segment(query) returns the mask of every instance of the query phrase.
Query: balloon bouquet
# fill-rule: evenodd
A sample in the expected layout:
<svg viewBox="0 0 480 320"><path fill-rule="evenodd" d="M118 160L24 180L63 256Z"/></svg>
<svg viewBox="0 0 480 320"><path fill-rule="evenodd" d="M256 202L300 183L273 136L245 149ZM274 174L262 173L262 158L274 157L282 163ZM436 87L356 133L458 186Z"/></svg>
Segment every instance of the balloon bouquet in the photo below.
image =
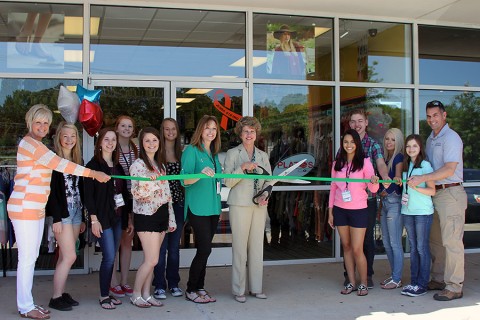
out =
<svg viewBox="0 0 480 320"><path fill-rule="evenodd" d="M75 123L77 118L89 135L93 137L101 128L103 120L103 113L100 107L99 102L101 90L89 90L77 84L76 94L72 92L63 86L60 86L58 101L58 108L63 118L70 123Z"/></svg>

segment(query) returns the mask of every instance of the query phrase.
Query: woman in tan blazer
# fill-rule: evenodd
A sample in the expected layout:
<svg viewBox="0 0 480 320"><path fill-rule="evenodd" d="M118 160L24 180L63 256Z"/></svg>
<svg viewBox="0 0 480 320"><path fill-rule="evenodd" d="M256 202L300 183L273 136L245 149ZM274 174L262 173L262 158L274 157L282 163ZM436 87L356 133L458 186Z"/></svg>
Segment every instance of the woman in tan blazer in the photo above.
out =
<svg viewBox="0 0 480 320"><path fill-rule="evenodd" d="M268 298L263 292L262 286L263 278L263 244L268 200L271 190L262 193L261 191L274 183L263 179L225 179L226 186L231 188L228 198L229 214L232 233L232 249L233 253L232 270L232 291L236 301L243 303L246 301L245 290L246 286L247 266L248 260L248 284L250 291L250 295L260 299ZM261 129L260 123L253 117L242 117L237 123L235 130L236 134L241 138L242 144L229 150L226 156L224 168L224 173L231 174L258 173L271 175L271 169L268 156L266 153L255 147L255 141Z"/></svg>

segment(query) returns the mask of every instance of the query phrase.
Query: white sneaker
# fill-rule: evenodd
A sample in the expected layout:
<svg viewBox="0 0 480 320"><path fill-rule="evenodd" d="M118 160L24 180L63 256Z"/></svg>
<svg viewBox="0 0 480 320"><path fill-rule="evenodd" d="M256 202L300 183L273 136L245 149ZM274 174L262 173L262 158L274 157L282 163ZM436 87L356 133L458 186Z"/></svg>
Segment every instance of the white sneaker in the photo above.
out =
<svg viewBox="0 0 480 320"><path fill-rule="evenodd" d="M163 289L156 289L154 292L154 298L159 299L164 299L168 298L166 296L166 291Z"/></svg>
<svg viewBox="0 0 480 320"><path fill-rule="evenodd" d="M176 287L170 289L171 295L174 297L178 297L183 296L183 292L180 288Z"/></svg>

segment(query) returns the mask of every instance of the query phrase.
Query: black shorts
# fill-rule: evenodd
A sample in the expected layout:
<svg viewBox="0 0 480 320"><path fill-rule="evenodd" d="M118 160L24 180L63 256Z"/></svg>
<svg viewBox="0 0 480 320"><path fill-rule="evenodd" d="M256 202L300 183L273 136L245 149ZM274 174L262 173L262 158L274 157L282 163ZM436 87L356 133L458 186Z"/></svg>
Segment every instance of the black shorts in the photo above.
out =
<svg viewBox="0 0 480 320"><path fill-rule="evenodd" d="M346 209L335 206L333 208L333 214L334 220L333 222L335 227L340 226L348 226L358 228L367 228L368 224L368 208L360 209Z"/></svg>
<svg viewBox="0 0 480 320"><path fill-rule="evenodd" d="M134 225L135 231L140 232L163 232L168 230L169 220L168 204L164 204L152 215L134 214Z"/></svg>

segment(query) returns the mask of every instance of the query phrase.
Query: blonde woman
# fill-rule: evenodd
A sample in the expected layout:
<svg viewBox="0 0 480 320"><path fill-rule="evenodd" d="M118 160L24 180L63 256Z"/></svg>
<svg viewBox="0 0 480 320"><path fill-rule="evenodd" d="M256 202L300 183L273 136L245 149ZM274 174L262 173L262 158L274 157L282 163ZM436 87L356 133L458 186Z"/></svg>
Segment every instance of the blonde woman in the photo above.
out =
<svg viewBox="0 0 480 320"><path fill-rule="evenodd" d="M391 275L381 283L381 289L393 289L402 287L403 253L402 239L403 227L403 219L401 213L401 195L402 191L399 184L381 184L379 191L382 203L381 216L381 221L382 239L391 269ZM383 143L385 160L388 170L388 178L394 180L400 183L403 170L403 155L404 143L403 134L398 128L391 128L385 134Z"/></svg>
<svg viewBox="0 0 480 320"><path fill-rule="evenodd" d="M42 143L42 139L48 134L52 119L52 112L45 105L37 104L30 108L25 117L28 133L19 143L17 155L17 173L14 179L15 185L7 206L8 213L14 228L18 252L17 279L17 306L21 317L33 319L49 319L50 311L35 304L33 300L32 291L35 263L38 257L44 228L45 209L50 190L51 175L53 170L75 175L93 178L105 184L111 178L104 173L88 169L58 156Z"/></svg>

